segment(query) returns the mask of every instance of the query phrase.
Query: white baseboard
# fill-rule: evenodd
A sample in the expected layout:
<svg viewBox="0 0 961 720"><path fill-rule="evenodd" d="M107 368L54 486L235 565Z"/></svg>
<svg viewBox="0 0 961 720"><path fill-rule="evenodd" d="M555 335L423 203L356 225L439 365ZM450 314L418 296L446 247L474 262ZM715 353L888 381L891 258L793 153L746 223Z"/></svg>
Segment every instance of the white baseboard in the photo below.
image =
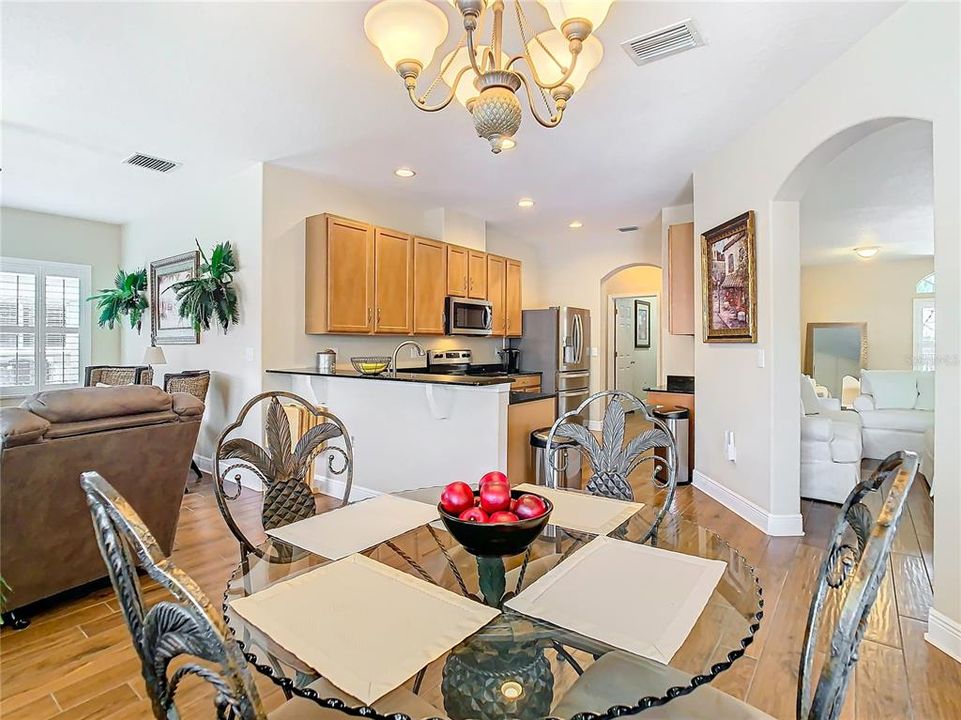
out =
<svg viewBox="0 0 961 720"><path fill-rule="evenodd" d="M193 456L193 460L202 471L211 474L213 473L213 464L212 459L195 453Z"/></svg>
<svg viewBox="0 0 961 720"><path fill-rule="evenodd" d="M791 515L775 515L768 512L756 504L713 480L696 469L693 472L693 482L694 486L763 531L766 535L779 536L803 536L803 522L801 514Z"/></svg>
<svg viewBox="0 0 961 720"><path fill-rule="evenodd" d="M926 641L961 663L961 624L934 609L929 608L928 630L924 637Z"/></svg>
<svg viewBox="0 0 961 720"><path fill-rule="evenodd" d="M344 494L345 482L337 478L331 478L319 473L315 473L313 487L314 491L326 495L336 498L342 498ZM353 483L351 487L350 500L355 501L371 498L383 494L382 492L363 487Z"/></svg>

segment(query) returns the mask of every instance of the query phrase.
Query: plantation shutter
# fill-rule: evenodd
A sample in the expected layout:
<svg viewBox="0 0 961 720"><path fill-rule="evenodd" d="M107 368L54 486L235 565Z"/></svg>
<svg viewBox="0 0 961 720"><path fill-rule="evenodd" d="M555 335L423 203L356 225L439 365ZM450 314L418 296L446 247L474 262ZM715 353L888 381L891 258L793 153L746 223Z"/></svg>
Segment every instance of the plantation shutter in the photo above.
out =
<svg viewBox="0 0 961 720"><path fill-rule="evenodd" d="M0 271L0 385L4 388L24 388L31 392L37 385L37 359L36 355L37 339L36 317L38 276L31 272L4 271Z"/></svg>

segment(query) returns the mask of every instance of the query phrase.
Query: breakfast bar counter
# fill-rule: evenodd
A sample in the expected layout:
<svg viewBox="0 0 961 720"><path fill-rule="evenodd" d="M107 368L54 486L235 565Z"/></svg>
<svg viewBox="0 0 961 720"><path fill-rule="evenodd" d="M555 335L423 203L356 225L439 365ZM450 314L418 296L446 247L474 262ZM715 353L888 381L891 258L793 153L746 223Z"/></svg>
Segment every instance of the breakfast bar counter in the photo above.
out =
<svg viewBox="0 0 961 720"><path fill-rule="evenodd" d="M377 375L365 375L353 369L338 368L333 372L322 372L314 368L302 367L286 369L267 369L268 373L306 376L348 378L392 382L408 382L444 385L471 386L484 386L506 384L511 384L512 378L505 376L492 376L458 375L423 372L416 370L406 370L402 368L394 375L386 371Z"/></svg>

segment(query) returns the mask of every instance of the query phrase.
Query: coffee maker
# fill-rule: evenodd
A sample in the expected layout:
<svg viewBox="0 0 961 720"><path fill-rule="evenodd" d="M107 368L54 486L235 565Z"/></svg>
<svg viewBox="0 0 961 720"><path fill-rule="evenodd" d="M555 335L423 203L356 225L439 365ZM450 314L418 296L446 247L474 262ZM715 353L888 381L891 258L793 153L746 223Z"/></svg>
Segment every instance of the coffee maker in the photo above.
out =
<svg viewBox="0 0 961 720"><path fill-rule="evenodd" d="M498 350L497 353L501 360L505 372L510 373L515 373L519 372L519 365L520 349L516 348L503 348L505 349Z"/></svg>

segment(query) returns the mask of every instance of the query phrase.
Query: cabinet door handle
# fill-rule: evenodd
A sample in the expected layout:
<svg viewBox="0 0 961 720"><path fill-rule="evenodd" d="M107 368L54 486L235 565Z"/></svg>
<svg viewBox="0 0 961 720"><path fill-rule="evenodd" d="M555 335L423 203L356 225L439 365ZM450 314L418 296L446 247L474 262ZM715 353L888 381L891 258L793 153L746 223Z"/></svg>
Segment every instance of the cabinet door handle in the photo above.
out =
<svg viewBox="0 0 961 720"><path fill-rule="evenodd" d="M378 324L380 323L381 319L381 308L379 307L377 308L376 319Z"/></svg>
<svg viewBox="0 0 961 720"><path fill-rule="evenodd" d="M372 308L368 307L367 312L367 322L369 325L372 320Z"/></svg>

